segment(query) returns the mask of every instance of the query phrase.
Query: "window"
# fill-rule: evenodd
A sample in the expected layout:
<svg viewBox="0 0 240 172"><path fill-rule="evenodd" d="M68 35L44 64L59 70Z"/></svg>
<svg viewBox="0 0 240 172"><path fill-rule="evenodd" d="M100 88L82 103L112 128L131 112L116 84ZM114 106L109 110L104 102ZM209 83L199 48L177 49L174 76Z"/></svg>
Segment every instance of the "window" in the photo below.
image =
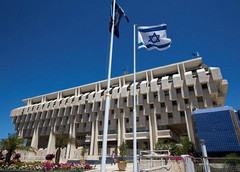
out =
<svg viewBox="0 0 240 172"><path fill-rule="evenodd" d="M139 110L142 111L143 110L143 106L139 106Z"/></svg>
<svg viewBox="0 0 240 172"><path fill-rule="evenodd" d="M109 120L108 123L108 125L111 125L111 120Z"/></svg>
<svg viewBox="0 0 240 172"><path fill-rule="evenodd" d="M115 106L117 104L118 100L116 98L115 102Z"/></svg>
<svg viewBox="0 0 240 172"><path fill-rule="evenodd" d="M146 116L145 120L146 118L146 121L149 121L149 116Z"/></svg>
<svg viewBox="0 0 240 172"><path fill-rule="evenodd" d="M113 115L114 114L114 110L111 110L111 114Z"/></svg>
<svg viewBox="0 0 240 172"><path fill-rule="evenodd" d="M172 113L168 113L168 118L171 119L173 118L173 114Z"/></svg>
<svg viewBox="0 0 240 172"><path fill-rule="evenodd" d="M146 99L147 97L147 95L145 93L143 96L143 99Z"/></svg>
<svg viewBox="0 0 240 172"><path fill-rule="evenodd" d="M193 86L189 86L189 88L188 86L189 92L194 91L194 90Z"/></svg>
<svg viewBox="0 0 240 172"><path fill-rule="evenodd" d="M100 101L99 103L98 101L98 107L102 106L101 105Z"/></svg>
<svg viewBox="0 0 240 172"><path fill-rule="evenodd" d="M185 118L185 114L184 111L180 111L180 116L181 118Z"/></svg>
<svg viewBox="0 0 240 172"><path fill-rule="evenodd" d="M139 122L139 117L138 118L137 116L136 121Z"/></svg>
<svg viewBox="0 0 240 172"><path fill-rule="evenodd" d="M158 92L154 92L154 98L158 98Z"/></svg>
<svg viewBox="0 0 240 172"><path fill-rule="evenodd" d="M123 109L120 109L120 113L123 113Z"/></svg>
<svg viewBox="0 0 240 172"><path fill-rule="evenodd" d="M86 123L84 123L84 127L86 127Z"/></svg>
<svg viewBox="0 0 240 172"><path fill-rule="evenodd" d="M203 84L202 87L203 91L205 89L209 89L208 88L207 84Z"/></svg>
<svg viewBox="0 0 240 172"><path fill-rule="evenodd" d="M177 88L176 90L177 94L181 94L181 88Z"/></svg>
<svg viewBox="0 0 240 172"><path fill-rule="evenodd" d="M177 105L177 101L172 101L172 105L175 106Z"/></svg>
<svg viewBox="0 0 240 172"><path fill-rule="evenodd" d="M127 98L124 98L124 103L126 103L127 102Z"/></svg>
<svg viewBox="0 0 240 172"><path fill-rule="evenodd" d="M133 112L133 108L131 106L130 111L131 112Z"/></svg>
<svg viewBox="0 0 240 172"><path fill-rule="evenodd" d="M154 105L152 104L150 104L150 108L153 109L154 107Z"/></svg>
<svg viewBox="0 0 240 172"><path fill-rule="evenodd" d="M156 114L157 120L161 120L161 114Z"/></svg>
<svg viewBox="0 0 240 172"><path fill-rule="evenodd" d="M165 103L160 103L161 107L161 108L165 108Z"/></svg>
<svg viewBox="0 0 240 172"><path fill-rule="evenodd" d="M164 91L165 96L169 96L169 91Z"/></svg>
<svg viewBox="0 0 240 172"><path fill-rule="evenodd" d="M197 97L198 103L202 103L203 101L203 97Z"/></svg>
<svg viewBox="0 0 240 172"><path fill-rule="evenodd" d="M189 100L188 99L184 99L185 104L189 104Z"/></svg>
<svg viewBox="0 0 240 172"><path fill-rule="evenodd" d="M129 118L126 118L125 121L127 123L129 123Z"/></svg>
<svg viewBox="0 0 240 172"><path fill-rule="evenodd" d="M99 121L100 126L102 126L102 121Z"/></svg>

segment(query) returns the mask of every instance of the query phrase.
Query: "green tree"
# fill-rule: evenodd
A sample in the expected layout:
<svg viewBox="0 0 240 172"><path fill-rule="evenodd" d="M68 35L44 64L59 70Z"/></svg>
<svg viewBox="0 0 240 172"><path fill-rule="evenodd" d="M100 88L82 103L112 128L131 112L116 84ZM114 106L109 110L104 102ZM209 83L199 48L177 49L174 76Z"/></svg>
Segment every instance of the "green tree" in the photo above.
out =
<svg viewBox="0 0 240 172"><path fill-rule="evenodd" d="M184 137L181 139L182 149L182 154L189 154L190 153L195 154L196 152L193 142L189 141L189 138L188 137Z"/></svg>
<svg viewBox="0 0 240 172"><path fill-rule="evenodd" d="M85 155L88 151L84 146L81 151L81 155L83 158L84 161L84 157Z"/></svg>
<svg viewBox="0 0 240 172"><path fill-rule="evenodd" d="M155 145L154 148L156 150L169 150L170 148L169 141L159 140L158 141Z"/></svg>
<svg viewBox="0 0 240 172"><path fill-rule="evenodd" d="M67 144L71 143L69 144L71 144L75 143L75 139L70 137L68 136L70 135L57 135L56 138L56 145L55 145L57 149L56 153L55 162L57 164L59 164L61 152L61 148L63 148L67 146Z"/></svg>
<svg viewBox="0 0 240 172"><path fill-rule="evenodd" d="M236 167L239 163L240 165L240 162L239 155L235 153L231 153L229 154L228 154L225 156L226 160L225 161L225 165L227 165L227 167L231 168Z"/></svg>
<svg viewBox="0 0 240 172"><path fill-rule="evenodd" d="M128 147L127 143L123 142L121 142L123 143L119 145L118 150L119 148L119 153L121 157L126 157L128 153Z"/></svg>
<svg viewBox="0 0 240 172"><path fill-rule="evenodd" d="M0 144L0 149L3 150L7 150L7 152L5 162L9 163L11 159L12 154L15 153L16 150L20 150L33 152L36 153L36 149L30 146L25 146L26 144L26 140L23 138L18 137L16 133L14 134L10 134L9 132L8 136L9 137L5 139L1 139Z"/></svg>

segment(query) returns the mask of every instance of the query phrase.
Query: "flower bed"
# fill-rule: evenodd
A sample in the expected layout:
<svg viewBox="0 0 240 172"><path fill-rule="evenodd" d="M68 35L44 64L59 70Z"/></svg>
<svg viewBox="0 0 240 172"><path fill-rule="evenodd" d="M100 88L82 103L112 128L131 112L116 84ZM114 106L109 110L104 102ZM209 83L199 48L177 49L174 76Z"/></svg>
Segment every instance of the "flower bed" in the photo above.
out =
<svg viewBox="0 0 240 172"><path fill-rule="evenodd" d="M43 164L40 162L24 162L22 163L18 163L9 165L7 164L1 164L0 167L0 171L14 171L12 170L19 171L56 171L84 171L89 170L93 168L94 167L86 163L84 164L77 164L61 163L60 165L52 164Z"/></svg>

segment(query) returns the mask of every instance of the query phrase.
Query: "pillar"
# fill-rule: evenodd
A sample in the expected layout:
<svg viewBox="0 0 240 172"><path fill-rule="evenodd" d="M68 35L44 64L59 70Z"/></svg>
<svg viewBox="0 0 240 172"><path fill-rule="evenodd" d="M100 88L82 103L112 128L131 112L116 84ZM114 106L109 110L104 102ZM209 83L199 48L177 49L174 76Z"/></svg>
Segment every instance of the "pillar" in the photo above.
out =
<svg viewBox="0 0 240 172"><path fill-rule="evenodd" d="M54 130L52 126L51 129L48 142L47 150L47 154L55 152L56 137L54 134Z"/></svg>

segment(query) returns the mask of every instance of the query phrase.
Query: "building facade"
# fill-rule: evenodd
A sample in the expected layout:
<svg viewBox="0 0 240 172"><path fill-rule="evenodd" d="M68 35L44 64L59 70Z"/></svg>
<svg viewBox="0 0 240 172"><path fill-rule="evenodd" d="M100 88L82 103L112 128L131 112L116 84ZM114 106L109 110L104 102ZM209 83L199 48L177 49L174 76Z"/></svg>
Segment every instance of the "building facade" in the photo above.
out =
<svg viewBox="0 0 240 172"><path fill-rule="evenodd" d="M212 156L222 156L228 153L235 152L240 153L240 135L239 116L232 107L225 106L223 107L218 107L209 109L205 109L195 110L193 113L194 125L196 130L195 135L196 143L199 143L200 140L205 140L206 147L209 155ZM198 144L199 153L200 152L200 148Z"/></svg>
<svg viewBox="0 0 240 172"><path fill-rule="evenodd" d="M160 139L167 139L178 142L182 136L187 136L194 141L191 119L190 118L193 110L197 108L202 109L223 106L225 101L228 85L227 80L223 79L219 67L209 67L202 63L202 58L198 58L177 63L136 73L137 87L137 141L139 150L144 143L148 149L153 150L156 142ZM84 146L88 148L88 155L97 156L101 153L102 145L105 99L107 80L97 82L35 97L24 99L26 105L15 109L11 111L12 122L15 126L15 129L20 136L28 139L28 144L39 149L41 148L46 149L46 152L54 152L55 148L56 136L61 134L68 135L76 139L76 143L67 145L66 152L66 157L71 157L76 152L76 148ZM111 79L111 101L108 125L109 125L107 145L109 153L124 141L126 141L131 149L133 140L133 120L132 116L133 112L133 74L130 74Z"/></svg>

